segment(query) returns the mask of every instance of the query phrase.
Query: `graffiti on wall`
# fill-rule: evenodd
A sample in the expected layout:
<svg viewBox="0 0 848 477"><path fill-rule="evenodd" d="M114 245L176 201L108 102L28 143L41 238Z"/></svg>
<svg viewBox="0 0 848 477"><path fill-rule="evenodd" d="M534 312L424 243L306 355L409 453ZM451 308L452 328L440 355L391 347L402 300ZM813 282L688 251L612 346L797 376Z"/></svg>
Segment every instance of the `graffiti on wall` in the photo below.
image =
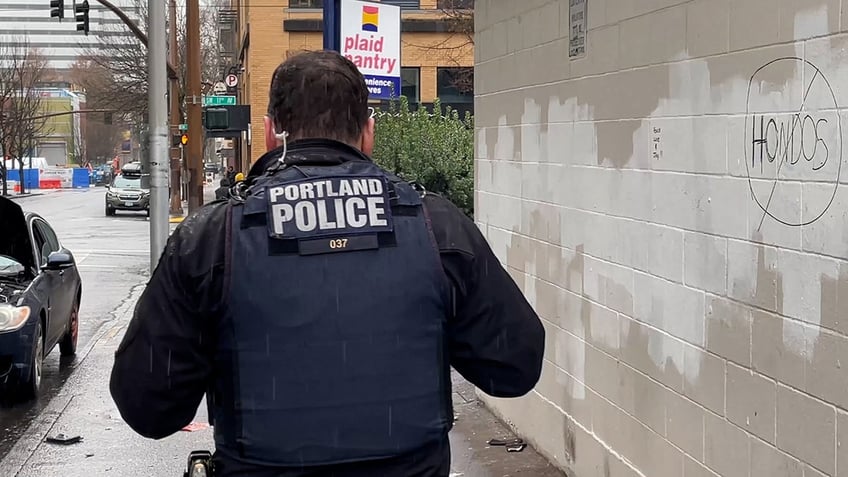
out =
<svg viewBox="0 0 848 477"><path fill-rule="evenodd" d="M831 85L824 73L809 61L795 57L784 57L768 62L753 73L748 86L744 147L745 161L752 197L762 212L758 231L767 217L787 226L798 227L808 225L820 219L833 203L841 173L842 159L842 130L837 101ZM803 207L799 196L800 188L787 186L801 181L819 184L824 192L804 196Z"/></svg>

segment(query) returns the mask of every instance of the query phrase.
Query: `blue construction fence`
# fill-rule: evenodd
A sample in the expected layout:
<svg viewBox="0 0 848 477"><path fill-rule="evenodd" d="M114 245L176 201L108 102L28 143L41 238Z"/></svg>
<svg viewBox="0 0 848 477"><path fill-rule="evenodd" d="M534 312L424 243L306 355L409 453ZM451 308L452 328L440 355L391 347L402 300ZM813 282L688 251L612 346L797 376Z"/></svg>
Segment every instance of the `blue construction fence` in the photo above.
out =
<svg viewBox="0 0 848 477"><path fill-rule="evenodd" d="M74 168L72 172L70 184L66 180L63 184L63 188L85 188L89 188L91 184L91 172L85 168ZM40 188L40 175L38 169L24 169L23 182L25 189L30 190ZM20 171L15 169L7 170L7 180L22 183L21 178Z"/></svg>

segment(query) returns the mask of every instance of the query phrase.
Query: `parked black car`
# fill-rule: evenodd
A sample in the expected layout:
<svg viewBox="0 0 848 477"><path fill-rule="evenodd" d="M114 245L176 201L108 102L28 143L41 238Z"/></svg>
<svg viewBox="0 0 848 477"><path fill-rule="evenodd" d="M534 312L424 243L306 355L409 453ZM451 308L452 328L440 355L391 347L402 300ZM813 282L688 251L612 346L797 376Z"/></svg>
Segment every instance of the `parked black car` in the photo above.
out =
<svg viewBox="0 0 848 477"><path fill-rule="evenodd" d="M55 233L46 220L34 213L24 212L18 204L9 199L0 197L0 221L3 225L0 235L0 396L37 397L41 387L44 359L57 344L62 356L73 356L76 352L79 328L79 310L82 288L80 276L72 253L61 245Z"/></svg>

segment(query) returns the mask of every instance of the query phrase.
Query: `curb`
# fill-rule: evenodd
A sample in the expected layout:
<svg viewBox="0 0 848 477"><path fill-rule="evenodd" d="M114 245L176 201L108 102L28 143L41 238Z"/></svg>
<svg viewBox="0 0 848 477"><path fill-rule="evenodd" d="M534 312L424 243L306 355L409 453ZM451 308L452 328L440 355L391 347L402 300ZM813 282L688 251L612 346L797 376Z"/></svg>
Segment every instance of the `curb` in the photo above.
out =
<svg viewBox="0 0 848 477"><path fill-rule="evenodd" d="M44 192L37 192L35 193L25 193L24 195L16 194L9 194L4 196L0 196L11 200L16 200L45 195L47 194Z"/></svg>
<svg viewBox="0 0 848 477"><path fill-rule="evenodd" d="M123 327L127 324L127 315L131 314L134 307L145 287L144 282L131 287L130 294L112 313L113 319L104 322L91 338L82 351L77 352L77 362L73 370L66 380L58 394L54 397L50 401L26 430L0 463L0 476L14 477L19 474L38 448L42 445L46 436L50 433L56 423L77 395L73 394L63 394L62 391L77 377L90 353L100 342L105 336L113 336Z"/></svg>

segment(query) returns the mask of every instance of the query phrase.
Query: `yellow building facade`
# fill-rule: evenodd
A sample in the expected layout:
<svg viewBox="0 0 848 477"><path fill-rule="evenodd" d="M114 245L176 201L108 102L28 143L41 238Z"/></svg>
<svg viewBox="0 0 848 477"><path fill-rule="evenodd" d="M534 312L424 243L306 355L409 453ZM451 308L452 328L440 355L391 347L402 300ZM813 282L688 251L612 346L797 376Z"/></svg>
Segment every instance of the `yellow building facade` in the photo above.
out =
<svg viewBox="0 0 848 477"><path fill-rule="evenodd" d="M237 88L238 103L251 105L251 131L240 152L242 169L246 169L265 152L263 118L267 109L269 85L274 69L291 54L305 50L319 50L323 48L322 0L232 0L230 7L238 16L234 34L235 44L231 62L238 65L239 84ZM402 10L401 42L402 92L413 105L432 103L436 98L459 109L473 109L473 92L468 79L457 80L461 78L473 78L473 21L470 13L447 8L473 5L473 1L443 0L383 0L383 3L400 5ZM459 83L468 83L470 87L464 87Z"/></svg>

